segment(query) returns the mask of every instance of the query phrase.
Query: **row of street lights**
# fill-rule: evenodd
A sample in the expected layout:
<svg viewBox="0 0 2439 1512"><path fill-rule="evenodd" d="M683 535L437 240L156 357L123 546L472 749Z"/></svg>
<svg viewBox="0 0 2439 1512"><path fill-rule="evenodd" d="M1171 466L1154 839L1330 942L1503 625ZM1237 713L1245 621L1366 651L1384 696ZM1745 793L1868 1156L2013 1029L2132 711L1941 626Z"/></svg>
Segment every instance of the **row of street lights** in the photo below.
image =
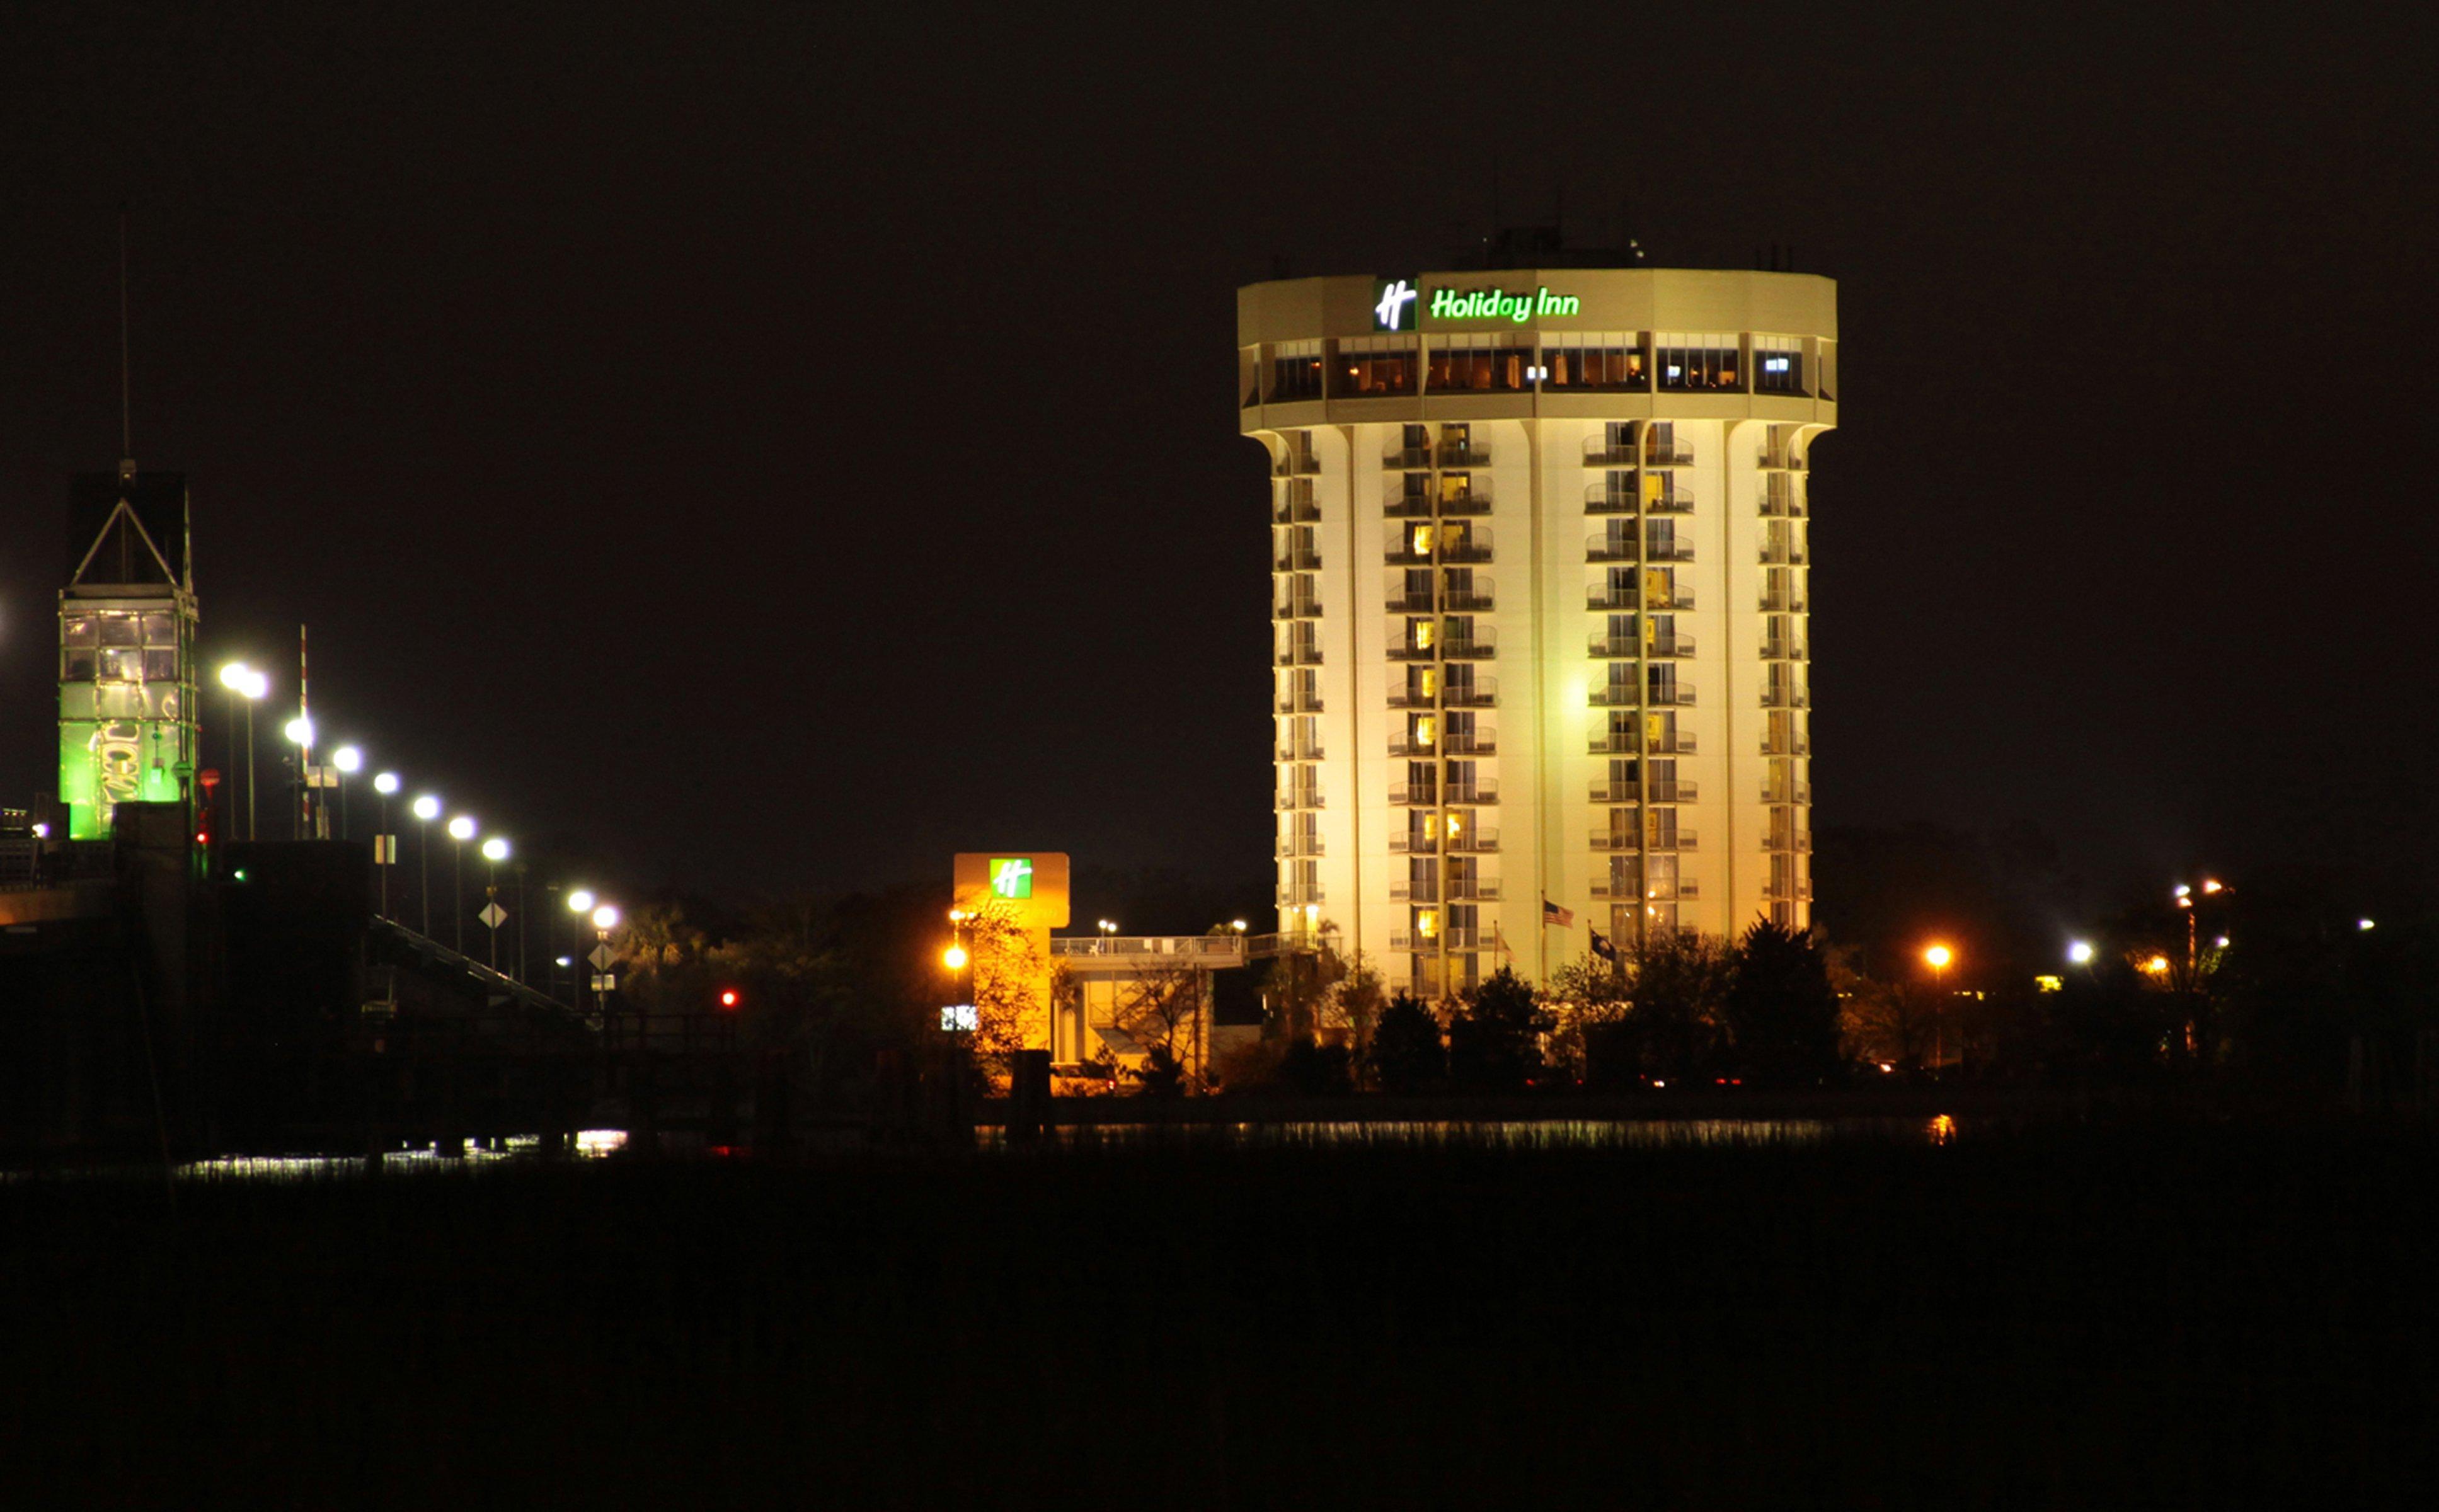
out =
<svg viewBox="0 0 2439 1512"><path fill-rule="evenodd" d="M231 765L237 765L237 701L243 700L247 840L258 838L252 708L270 692L269 676L239 661L223 666L218 677L230 697ZM374 855L379 879L380 916L389 917L388 868L396 863L396 837L388 832L388 803L401 792L401 780L395 771L381 771L371 778L380 801ZM414 798L408 809L418 826L419 933L432 938L430 905L430 827L445 813L440 797L426 792ZM463 955L465 923L463 867L465 846L481 833L481 823L472 814L461 812L448 818L443 830L453 843L454 948ZM508 838L494 834L483 839L477 852L488 866L484 921L490 931L490 966L498 970L499 929L506 916L498 907L498 867L514 854ZM333 750L327 785L337 790L339 807L339 838L349 838L346 780L364 770L364 753L354 744L344 744ZM602 947L622 919L619 909L579 887L568 894L570 911L589 919ZM316 731L302 707L282 732L298 749L302 793L324 784L311 759ZM524 866L517 867L519 935L515 979L523 981L525 956ZM300 838L309 797L298 804ZM597 969L595 991L604 990Z"/></svg>

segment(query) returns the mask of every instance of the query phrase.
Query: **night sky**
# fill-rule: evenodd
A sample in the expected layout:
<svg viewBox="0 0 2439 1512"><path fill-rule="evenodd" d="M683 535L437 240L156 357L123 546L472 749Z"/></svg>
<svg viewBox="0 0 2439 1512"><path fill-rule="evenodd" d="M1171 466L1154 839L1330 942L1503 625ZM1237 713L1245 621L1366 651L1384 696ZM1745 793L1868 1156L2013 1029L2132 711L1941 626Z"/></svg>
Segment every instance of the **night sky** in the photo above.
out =
<svg viewBox="0 0 2439 1512"><path fill-rule="evenodd" d="M2082 867L2136 876L2314 856L2363 866L2411 865L2433 845L2432 506L2431 39L2326 12L1630 6L956 11L897 6L868 17L805 6L490 6L379 8L10 7L0 30L0 793L14 804L52 787L52 649L66 474L117 458L116 217L132 204L135 456L190 475L206 650L273 663L291 689L294 624L311 624L320 722L507 830L596 848L630 879L742 893L939 879L958 847L1061 846L1087 863L1262 879L1270 867L1265 492L1259 451L1236 434L1233 290L1265 276L1439 266L1500 217L1604 242L1623 214L1662 264L1746 267L1772 241L1841 282L1843 429L1815 454L1816 824L2044 825Z"/></svg>

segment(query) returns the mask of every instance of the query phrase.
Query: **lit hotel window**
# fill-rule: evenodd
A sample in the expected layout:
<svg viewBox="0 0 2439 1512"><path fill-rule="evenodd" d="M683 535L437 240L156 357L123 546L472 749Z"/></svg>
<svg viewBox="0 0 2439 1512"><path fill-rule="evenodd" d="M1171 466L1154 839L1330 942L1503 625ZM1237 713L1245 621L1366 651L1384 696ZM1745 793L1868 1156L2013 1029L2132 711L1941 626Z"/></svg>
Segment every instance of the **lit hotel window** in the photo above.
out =
<svg viewBox="0 0 2439 1512"><path fill-rule="evenodd" d="M1320 399L1323 391L1323 359L1319 340L1279 344L1274 351L1270 400L1273 403Z"/></svg>
<svg viewBox="0 0 2439 1512"><path fill-rule="evenodd" d="M1659 332L1655 339L1658 388L1667 392L1742 392L1744 387L1738 339L1735 333Z"/></svg>
<svg viewBox="0 0 2439 1512"><path fill-rule="evenodd" d="M1341 342L1332 395L1344 398L1411 395L1415 390L1416 354L1414 337L1351 338Z"/></svg>
<svg viewBox="0 0 2439 1512"><path fill-rule="evenodd" d="M1802 395L1806 393L1802 344L1798 338L1755 335L1753 339L1755 392Z"/></svg>
<svg viewBox="0 0 2439 1512"><path fill-rule="evenodd" d="M1441 391L1516 392L1528 387L1524 370L1533 364L1534 354L1529 347L1458 345L1435 347L1429 364L1429 387Z"/></svg>
<svg viewBox="0 0 2439 1512"><path fill-rule="evenodd" d="M1589 332L1566 338L1545 338L1541 363L1549 371L1546 389L1584 392L1647 392L1650 388L1647 349L1639 332Z"/></svg>

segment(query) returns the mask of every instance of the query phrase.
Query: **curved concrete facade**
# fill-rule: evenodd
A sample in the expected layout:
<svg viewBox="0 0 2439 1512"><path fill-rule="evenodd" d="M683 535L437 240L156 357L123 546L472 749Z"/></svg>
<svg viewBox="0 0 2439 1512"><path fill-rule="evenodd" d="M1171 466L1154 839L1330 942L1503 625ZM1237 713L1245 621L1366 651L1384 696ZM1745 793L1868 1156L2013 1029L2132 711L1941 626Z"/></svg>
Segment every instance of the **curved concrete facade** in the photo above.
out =
<svg viewBox="0 0 2439 1512"><path fill-rule="evenodd" d="M1801 928L1809 919L1808 460L1812 442L1837 422L1835 284L1809 275L1645 269L1516 270L1275 280L1238 292L1240 427L1271 454L1280 922L1287 931L1328 926L1400 987L1436 997L1508 965L1538 981L1588 949L1587 924L1626 946L1662 928L1732 934L1765 916ZM1545 919L1544 898L1575 917Z"/></svg>

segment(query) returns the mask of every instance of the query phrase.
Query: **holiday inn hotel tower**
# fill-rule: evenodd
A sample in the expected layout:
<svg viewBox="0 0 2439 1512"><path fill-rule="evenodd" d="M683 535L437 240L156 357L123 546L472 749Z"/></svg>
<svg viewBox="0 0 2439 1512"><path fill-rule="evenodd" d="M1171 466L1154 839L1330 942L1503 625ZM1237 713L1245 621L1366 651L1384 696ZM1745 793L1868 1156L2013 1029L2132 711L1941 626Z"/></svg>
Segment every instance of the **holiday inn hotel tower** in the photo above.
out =
<svg viewBox="0 0 2439 1512"><path fill-rule="evenodd" d="M1587 926L1628 947L1662 929L1736 934L1760 917L1801 928L1809 922L1808 456L1837 417L1835 284L1793 273L1551 267L1278 280L1238 294L1240 428L1270 454L1278 903L1284 929L1335 928L1341 951L1364 952L1395 985L1430 996L1460 989L1507 964L1539 980L1588 949Z"/></svg>

